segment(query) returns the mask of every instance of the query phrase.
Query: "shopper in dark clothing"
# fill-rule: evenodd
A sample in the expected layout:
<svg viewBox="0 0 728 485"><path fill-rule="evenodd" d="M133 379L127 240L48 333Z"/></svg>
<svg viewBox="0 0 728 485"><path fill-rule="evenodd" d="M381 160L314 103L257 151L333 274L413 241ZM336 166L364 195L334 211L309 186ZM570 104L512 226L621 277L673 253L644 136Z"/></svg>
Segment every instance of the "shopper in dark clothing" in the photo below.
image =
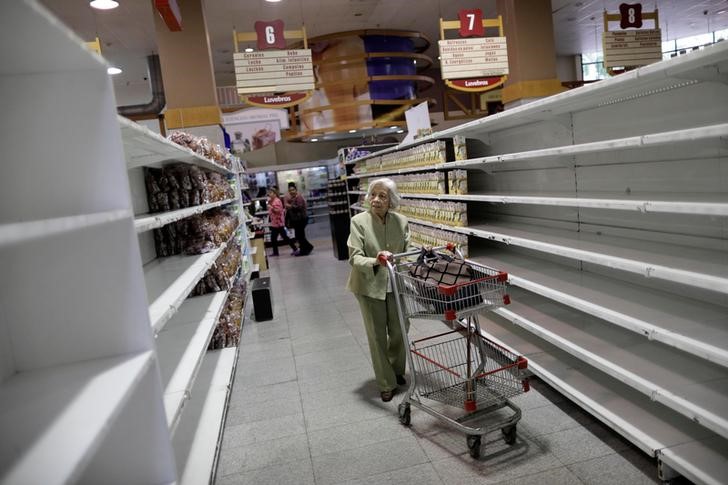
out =
<svg viewBox="0 0 728 485"><path fill-rule="evenodd" d="M295 230L295 237L298 243L299 251L298 256L304 256L310 254L314 247L306 238L305 229L308 219L306 202L303 196L298 193L296 184L293 182L289 182L288 187L288 193L284 199L284 203L286 211L286 226Z"/></svg>
<svg viewBox="0 0 728 485"><path fill-rule="evenodd" d="M272 252L272 256L279 256L278 245L278 238L281 237L284 243L289 245L293 251L293 255L297 254L298 250L293 241L288 237L284 223L284 215L285 211L281 200L279 197L277 187L273 186L268 191L269 200L268 201L269 223Z"/></svg>

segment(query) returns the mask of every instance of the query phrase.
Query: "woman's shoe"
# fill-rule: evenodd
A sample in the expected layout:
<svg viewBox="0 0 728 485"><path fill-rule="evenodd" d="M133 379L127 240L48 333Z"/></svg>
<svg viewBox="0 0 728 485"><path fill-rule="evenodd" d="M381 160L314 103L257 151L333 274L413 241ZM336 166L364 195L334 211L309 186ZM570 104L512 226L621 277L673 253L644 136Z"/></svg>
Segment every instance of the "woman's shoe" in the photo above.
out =
<svg viewBox="0 0 728 485"><path fill-rule="evenodd" d="M392 400L394 394L394 390L391 390L387 391L381 391L380 395L383 402L388 402Z"/></svg>
<svg viewBox="0 0 728 485"><path fill-rule="evenodd" d="M407 382L404 376L402 375L396 375L396 381L398 385L403 386L407 384Z"/></svg>
<svg viewBox="0 0 728 485"><path fill-rule="evenodd" d="M294 250L291 254L291 256L299 256L300 252L300 251L301 250L298 249Z"/></svg>

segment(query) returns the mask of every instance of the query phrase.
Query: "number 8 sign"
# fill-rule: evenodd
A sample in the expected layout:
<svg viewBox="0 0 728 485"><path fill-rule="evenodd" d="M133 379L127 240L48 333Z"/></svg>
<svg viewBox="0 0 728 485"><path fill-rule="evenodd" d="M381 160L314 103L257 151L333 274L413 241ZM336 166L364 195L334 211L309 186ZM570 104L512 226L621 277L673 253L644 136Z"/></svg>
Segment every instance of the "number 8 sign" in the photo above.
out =
<svg viewBox="0 0 728 485"><path fill-rule="evenodd" d="M642 20L642 5L638 3L636 4L628 4L624 3L619 6L621 19L620 22L620 28L625 29L629 27L637 28L641 28L643 23Z"/></svg>

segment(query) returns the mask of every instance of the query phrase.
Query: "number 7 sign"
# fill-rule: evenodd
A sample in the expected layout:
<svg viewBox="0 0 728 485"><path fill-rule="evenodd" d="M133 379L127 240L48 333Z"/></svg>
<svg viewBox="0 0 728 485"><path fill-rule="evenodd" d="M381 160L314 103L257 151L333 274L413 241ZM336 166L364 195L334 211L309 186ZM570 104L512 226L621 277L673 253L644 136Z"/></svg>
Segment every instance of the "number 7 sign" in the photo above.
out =
<svg viewBox="0 0 728 485"><path fill-rule="evenodd" d="M477 36L481 37L484 36L484 29L482 20L483 18L481 9L475 9L465 10L465 9L458 12L460 22L459 37L472 37Z"/></svg>

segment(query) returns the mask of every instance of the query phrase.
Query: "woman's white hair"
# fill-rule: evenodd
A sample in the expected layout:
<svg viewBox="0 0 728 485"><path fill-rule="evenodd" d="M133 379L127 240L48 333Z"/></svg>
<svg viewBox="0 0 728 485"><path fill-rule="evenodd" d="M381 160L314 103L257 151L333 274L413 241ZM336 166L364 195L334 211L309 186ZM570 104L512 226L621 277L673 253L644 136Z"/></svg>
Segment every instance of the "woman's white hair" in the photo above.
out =
<svg viewBox="0 0 728 485"><path fill-rule="evenodd" d="M372 191L375 186L380 185L384 186L388 190L389 200L389 208L393 210L399 208L401 198L398 192L397 187L395 182L389 178L379 178L370 182L367 193L366 197L368 200L371 196Z"/></svg>

